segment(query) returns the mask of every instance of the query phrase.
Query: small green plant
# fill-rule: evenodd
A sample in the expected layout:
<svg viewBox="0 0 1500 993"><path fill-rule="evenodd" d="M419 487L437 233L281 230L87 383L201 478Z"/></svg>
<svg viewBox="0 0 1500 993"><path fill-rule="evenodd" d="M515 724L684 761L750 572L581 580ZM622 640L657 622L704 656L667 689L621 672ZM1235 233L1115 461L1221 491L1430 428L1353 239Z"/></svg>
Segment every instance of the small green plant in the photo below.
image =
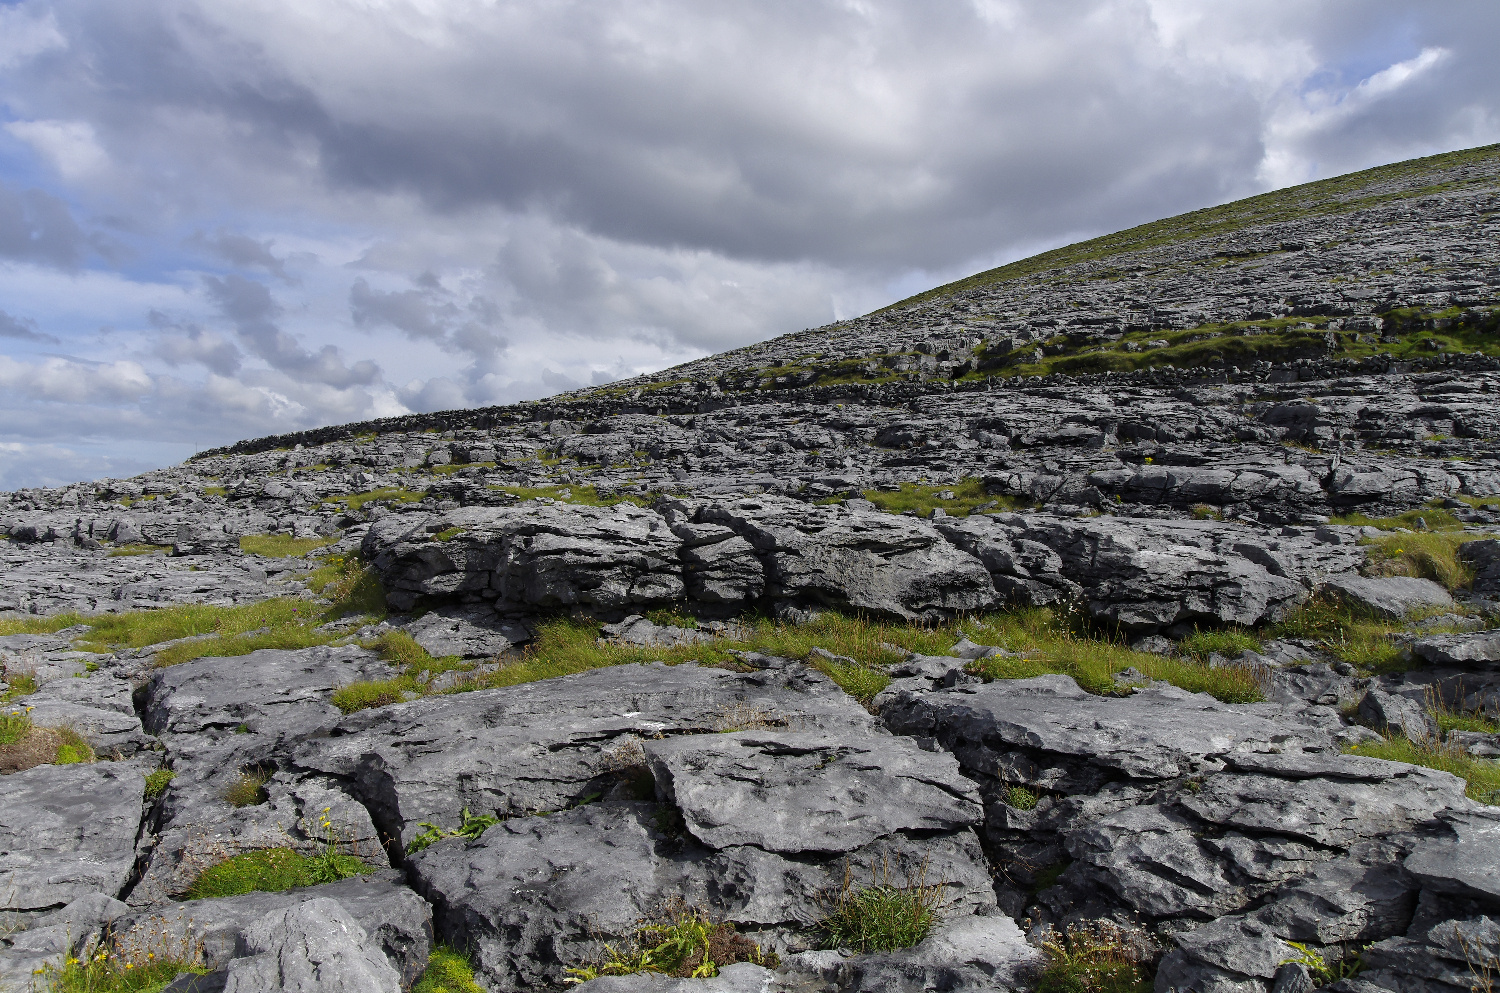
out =
<svg viewBox="0 0 1500 993"><path fill-rule="evenodd" d="M254 767L244 771L225 791L223 797L226 802L235 807L253 806L262 803L267 799L264 786L270 777L270 771L261 767Z"/></svg>
<svg viewBox="0 0 1500 993"><path fill-rule="evenodd" d="M95 753L92 747L84 737L72 728L63 727L52 729L56 737L56 751L52 761L57 765L88 763L94 761Z"/></svg>
<svg viewBox="0 0 1500 993"><path fill-rule="evenodd" d="M145 778L145 801L150 802L154 801L165 793L170 783L176 777L176 773L170 769L160 768L149 774Z"/></svg>
<svg viewBox="0 0 1500 993"><path fill-rule="evenodd" d="M711 978L718 975L720 967L738 962L752 962L773 967L777 964L776 955L766 956L753 941L737 933L732 924L714 921L702 911L675 900L663 912L659 919L640 923L632 946L622 951L606 944L604 960L567 968L568 983L581 983L604 976L618 976L649 972L682 978Z"/></svg>
<svg viewBox="0 0 1500 993"><path fill-rule="evenodd" d="M1039 795L1032 790L1021 786L1013 786L1007 788L1004 793L1005 803L1012 808L1023 811L1030 811L1035 809L1039 802Z"/></svg>
<svg viewBox="0 0 1500 993"><path fill-rule="evenodd" d="M39 687L34 674L26 672L6 672L5 677L7 688L0 702L8 703L20 697L35 693Z"/></svg>
<svg viewBox="0 0 1500 993"><path fill-rule="evenodd" d="M465 529L458 527L451 527L437 532L431 536L433 541L442 542L446 542L451 540L464 532Z"/></svg>
<svg viewBox="0 0 1500 993"><path fill-rule="evenodd" d="M1236 658L1245 651L1254 651L1259 649L1260 641L1247 631L1232 628L1220 630L1198 630L1182 640L1181 647L1184 653L1202 662L1207 662L1210 654L1217 654L1230 659Z"/></svg>
<svg viewBox="0 0 1500 993"><path fill-rule="evenodd" d="M1041 942L1046 961L1038 981L1037 993L1148 993L1153 988L1148 963L1149 956L1142 937L1109 920L1072 925L1060 933L1053 931Z"/></svg>
<svg viewBox="0 0 1500 993"><path fill-rule="evenodd" d="M826 948L846 947L861 952L894 950L914 945L925 939L941 918L942 884L927 884L925 863L901 885L891 883L888 863L883 865L870 885L856 887L853 867L846 861L842 883L825 902L827 913L818 925L826 934Z"/></svg>
<svg viewBox="0 0 1500 993"><path fill-rule="evenodd" d="M0 746L7 746L19 744L28 736L34 726L29 715L32 708L28 707L23 710L19 708L0 715Z"/></svg>
<svg viewBox="0 0 1500 993"><path fill-rule="evenodd" d="M473 968L467 956L451 947L440 945L433 949L426 968L412 989L412 993L485 993L475 980Z"/></svg>
<svg viewBox="0 0 1500 993"><path fill-rule="evenodd" d="M1298 964L1304 967L1313 981L1315 987L1322 987L1343 979L1353 978L1363 970L1364 964L1359 952L1330 961L1324 954L1301 942L1288 940L1285 942L1294 949L1295 955L1282 960L1279 964Z"/></svg>
<svg viewBox="0 0 1500 993"><path fill-rule="evenodd" d="M319 844L313 855L305 858L305 875L309 885L335 882L370 871L370 867L361 859L354 855L346 853L331 818L331 807L325 807L320 813L318 823Z"/></svg>
<svg viewBox="0 0 1500 993"><path fill-rule="evenodd" d="M44 989L49 993L157 993L181 973L204 974L208 972L202 943L187 936L169 937L166 926L151 932L148 940L115 940L89 954L66 957L60 965L46 965L35 974L32 989Z"/></svg>
<svg viewBox="0 0 1500 993"><path fill-rule="evenodd" d="M318 549L334 543L339 539L330 537L297 538L284 534L243 535L239 540L240 549L243 553L274 558L299 557Z"/></svg>
<svg viewBox="0 0 1500 993"><path fill-rule="evenodd" d="M471 840L479 838L486 829L501 822L502 818L491 814L471 814L466 805L461 812L460 826L453 829L445 829L438 825L430 822L419 822L418 827L425 829L408 842L406 853L411 854L424 850L440 840L451 837L464 837Z"/></svg>

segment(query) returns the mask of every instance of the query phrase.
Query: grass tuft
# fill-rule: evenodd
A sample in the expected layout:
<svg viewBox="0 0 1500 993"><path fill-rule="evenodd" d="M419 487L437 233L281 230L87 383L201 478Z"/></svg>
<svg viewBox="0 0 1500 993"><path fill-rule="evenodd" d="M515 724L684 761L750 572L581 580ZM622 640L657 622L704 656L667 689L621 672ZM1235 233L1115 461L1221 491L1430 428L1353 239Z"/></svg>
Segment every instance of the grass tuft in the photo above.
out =
<svg viewBox="0 0 1500 993"><path fill-rule="evenodd" d="M22 617L0 618L0 635L27 634L50 634L87 622L84 617L74 612L42 617Z"/></svg>
<svg viewBox="0 0 1500 993"><path fill-rule="evenodd" d="M1033 810L1038 806L1039 800L1038 794L1029 788L1018 786L1013 786L1006 789L1004 795L1004 802L1009 806L1015 809L1025 811Z"/></svg>
<svg viewBox="0 0 1500 993"><path fill-rule="evenodd" d="M256 767L244 771L237 780L226 789L223 799L234 807L256 806L264 802L268 799L263 787L270 777L270 772L264 768Z"/></svg>
<svg viewBox="0 0 1500 993"><path fill-rule="evenodd" d="M473 967L465 954L450 947L439 945L433 949L426 968L412 989L412 993L485 993L475 980Z"/></svg>
<svg viewBox="0 0 1500 993"><path fill-rule="evenodd" d="M778 963L775 955L766 956L753 941L737 933L732 923L714 921L704 912L679 901L668 906L657 921L641 922L631 946L621 951L606 945L603 961L567 968L568 983L581 983L604 976L620 976L646 972L681 978L706 979L718 975L720 967L739 962L752 962L773 967Z"/></svg>
<svg viewBox="0 0 1500 993"><path fill-rule="evenodd" d="M160 768L147 775L145 779L145 801L151 802L157 799L165 793L171 781L176 778L176 773L170 769Z"/></svg>
<svg viewBox="0 0 1500 993"><path fill-rule="evenodd" d="M1367 572L1377 576L1407 576L1430 579L1451 590L1464 589L1472 586L1475 576L1473 568L1458 557L1458 547L1465 542L1486 536L1458 531L1430 531L1381 537L1369 542Z"/></svg>
<svg viewBox="0 0 1500 993"><path fill-rule="evenodd" d="M1038 982L1037 993L1148 993L1152 988L1151 977L1147 962L1149 956L1140 937L1109 920L1071 925L1063 933L1051 932L1041 945L1047 960Z"/></svg>
<svg viewBox="0 0 1500 993"><path fill-rule="evenodd" d="M243 535L239 540L239 547L243 553L273 558L299 557L337 542L337 538L324 537L308 538L297 538L284 534Z"/></svg>
<svg viewBox="0 0 1500 993"><path fill-rule="evenodd" d="M888 866L881 866L879 881L863 887L855 887L853 870L846 861L844 878L838 889L827 901L827 915L817 924L826 934L825 948L849 948L859 952L890 951L915 945L927 937L941 918L942 884L927 884L925 877L925 865L901 886L891 884Z"/></svg>
<svg viewBox="0 0 1500 993"><path fill-rule="evenodd" d="M1257 651L1260 646L1260 640L1250 633L1241 629L1224 629L1222 630L1195 630L1194 633L1183 639L1180 646L1185 653L1201 662L1207 662L1210 655L1216 653L1232 660L1245 651Z"/></svg>
<svg viewBox="0 0 1500 993"><path fill-rule="evenodd" d="M1366 742L1349 748L1349 753L1420 766L1450 773L1464 780L1466 784L1466 795L1475 801L1494 806L1500 806L1500 761L1480 758L1469 755L1457 746L1435 741L1415 742L1399 736L1389 736L1380 741Z"/></svg>
<svg viewBox="0 0 1500 993"><path fill-rule="evenodd" d="M0 774L14 773L45 764L76 764L93 762L96 757L94 750L83 736L71 727L51 727L34 725L30 717L30 708L12 710L0 716Z"/></svg>
<svg viewBox="0 0 1500 993"><path fill-rule="evenodd" d="M911 510L919 517L928 517L934 509L941 509L950 516L967 516L978 508L986 506L996 510L1018 510L1023 504L1015 498L1007 496L992 496L986 493L982 479L969 478L951 485L928 485L910 482L900 484L900 489L896 492L874 489L864 491L863 496L881 510L893 514L901 514Z"/></svg>

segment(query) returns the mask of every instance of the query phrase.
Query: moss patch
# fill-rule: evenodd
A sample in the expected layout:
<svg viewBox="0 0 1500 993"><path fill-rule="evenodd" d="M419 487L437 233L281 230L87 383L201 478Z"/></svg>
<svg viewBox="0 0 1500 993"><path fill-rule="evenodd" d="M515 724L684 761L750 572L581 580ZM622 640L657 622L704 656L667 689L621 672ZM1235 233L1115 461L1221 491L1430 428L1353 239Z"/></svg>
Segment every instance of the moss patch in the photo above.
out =
<svg viewBox="0 0 1500 993"><path fill-rule="evenodd" d="M241 853L208 868L199 875L186 894L187 900L234 896L255 892L279 892L295 887L334 881L369 872L374 868L355 856L334 853L325 867L320 856L306 856L290 848L281 847Z"/></svg>
<svg viewBox="0 0 1500 993"><path fill-rule="evenodd" d="M450 947L440 945L433 949L427 967L412 989L412 993L485 993L476 981L473 968L466 955Z"/></svg>

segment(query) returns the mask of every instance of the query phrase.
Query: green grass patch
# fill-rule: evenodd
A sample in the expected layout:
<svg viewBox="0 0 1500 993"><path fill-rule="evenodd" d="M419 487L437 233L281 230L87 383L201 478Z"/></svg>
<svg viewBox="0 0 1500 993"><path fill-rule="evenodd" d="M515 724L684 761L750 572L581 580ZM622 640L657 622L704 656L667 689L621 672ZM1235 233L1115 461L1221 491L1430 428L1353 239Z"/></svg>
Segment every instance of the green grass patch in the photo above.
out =
<svg viewBox="0 0 1500 993"><path fill-rule="evenodd" d="M1015 809L1025 811L1034 810L1039 802L1039 795L1029 788L1018 786L1007 787L1002 798L1007 805Z"/></svg>
<svg viewBox="0 0 1500 993"><path fill-rule="evenodd" d="M1200 661L1133 651L1121 641L1083 633L1045 608L1028 608L989 616L967 626L970 638L979 643L999 646L1015 654L1011 656L993 656L970 663L967 670L986 679L1016 679L1056 673L1070 676L1087 692L1099 694L1116 693L1114 675L1132 668L1151 679L1161 680L1191 692L1204 692L1226 703L1256 702L1265 699L1258 672L1239 666L1211 667Z"/></svg>
<svg viewBox="0 0 1500 993"><path fill-rule="evenodd" d="M419 502L427 496L427 492L397 487L381 487L370 491L325 497L323 503L340 503L348 510L358 510L371 503L387 502L392 503L406 503Z"/></svg>
<svg viewBox="0 0 1500 993"><path fill-rule="evenodd" d="M336 881L372 871L374 867L354 856L337 852L306 856L286 846L240 853L206 869L197 877L186 893L188 900L235 896L255 892L279 892L296 887Z"/></svg>
<svg viewBox="0 0 1500 993"><path fill-rule="evenodd" d="M1464 542L1490 536L1456 531L1424 531L1378 538L1367 543L1367 573L1379 576L1408 576L1431 579L1452 590L1472 587L1475 576L1472 566L1458 558L1458 549Z"/></svg>
<svg viewBox="0 0 1500 993"><path fill-rule="evenodd" d="M169 554L173 546L142 543L128 543L112 546L108 552L108 557L122 557L155 554Z"/></svg>
<svg viewBox="0 0 1500 993"><path fill-rule="evenodd" d="M87 622L83 616L74 612L42 617L20 617L0 618L0 635L25 634L50 634Z"/></svg>
<svg viewBox="0 0 1500 993"><path fill-rule="evenodd" d="M512 486L497 486L493 488L506 493L520 500L532 500L540 497L577 505L609 507L624 503L645 507L650 506L650 498L641 495L613 493L601 494L594 485L549 485L536 487Z"/></svg>
<svg viewBox="0 0 1500 993"><path fill-rule="evenodd" d="M1231 628L1216 630L1198 630L1181 641L1180 646L1183 652L1201 662L1207 662L1211 654L1218 654L1226 658L1233 659L1245 651L1258 651L1261 641L1249 632L1242 629Z"/></svg>
<svg viewBox="0 0 1500 993"><path fill-rule="evenodd" d="M451 527L440 531L432 535L432 540L440 542L446 542L451 540L464 532L465 529L458 527Z"/></svg>
<svg viewBox="0 0 1500 993"><path fill-rule="evenodd" d="M1466 796L1481 803L1500 806L1500 761L1473 757L1455 745L1436 742L1417 743L1398 736L1392 736L1379 741L1362 743L1349 749L1350 753L1420 766L1450 773L1466 781Z"/></svg>
<svg viewBox="0 0 1500 993"><path fill-rule="evenodd" d="M8 703L16 699L36 692L39 686L33 673L16 671L18 672L6 672L5 677L7 688L0 702Z"/></svg>
<svg viewBox="0 0 1500 993"><path fill-rule="evenodd" d="M385 615L385 593L377 572L353 554L328 556L305 580L309 590L331 602L327 614L331 620L341 616L365 614L377 618Z"/></svg>
<svg viewBox="0 0 1500 993"><path fill-rule="evenodd" d="M1461 529L1463 525L1449 510L1431 505L1376 519L1357 511L1333 517L1330 521L1335 524L1373 527L1383 530L1401 530L1414 531L1422 527L1436 530L1448 528Z"/></svg>
<svg viewBox="0 0 1500 993"><path fill-rule="evenodd" d="M299 557L334 543L339 539L331 537L297 538L283 534L243 535L239 540L239 547L243 553L274 558Z"/></svg>
<svg viewBox="0 0 1500 993"><path fill-rule="evenodd" d="M1037 993L1150 993L1153 984L1144 939L1109 920L1071 925L1061 932L1053 931L1042 941L1046 961L1037 984Z"/></svg>
<svg viewBox="0 0 1500 993"><path fill-rule="evenodd" d="M176 778L176 773L170 769L160 768L145 776L145 801L150 802L156 800L165 793L171 781Z"/></svg>
<svg viewBox="0 0 1500 993"><path fill-rule="evenodd" d="M270 771L260 767L255 767L244 771L224 792L223 799L233 807L241 807L258 805L266 801L267 795L264 786L270 777Z"/></svg>
<svg viewBox="0 0 1500 993"><path fill-rule="evenodd" d="M411 993L485 993L475 980L473 968L466 954L444 945L439 945L433 949L426 968L413 987Z"/></svg>
<svg viewBox="0 0 1500 993"><path fill-rule="evenodd" d="M330 701L346 715L360 710L390 705L402 701L407 693L422 693L423 685L411 677L399 676L392 679L359 681L336 688Z"/></svg>
<svg viewBox="0 0 1500 993"><path fill-rule="evenodd" d="M1325 596L1316 595L1290 613L1281 621L1269 627L1268 632L1272 637L1316 640L1322 650L1368 673L1383 673L1402 669L1403 649L1394 637L1406 630L1403 624L1386 620L1345 605Z"/></svg>
<svg viewBox="0 0 1500 993"><path fill-rule="evenodd" d="M43 989L50 993L158 993L181 973L206 974L208 970L198 949L183 943L182 957L153 951L100 951L83 958L68 956L61 966L47 965L33 978L40 984L29 988Z"/></svg>
<svg viewBox="0 0 1500 993"><path fill-rule="evenodd" d="M897 514L913 511L917 516L928 517L934 509L941 509L950 516L967 516L978 508L989 504L993 510L1014 510L1022 507L1024 503L1010 496L991 496L985 492L982 480L970 478L951 485L931 485L916 483L901 483L899 492L874 489L864 491L863 496L882 511Z"/></svg>

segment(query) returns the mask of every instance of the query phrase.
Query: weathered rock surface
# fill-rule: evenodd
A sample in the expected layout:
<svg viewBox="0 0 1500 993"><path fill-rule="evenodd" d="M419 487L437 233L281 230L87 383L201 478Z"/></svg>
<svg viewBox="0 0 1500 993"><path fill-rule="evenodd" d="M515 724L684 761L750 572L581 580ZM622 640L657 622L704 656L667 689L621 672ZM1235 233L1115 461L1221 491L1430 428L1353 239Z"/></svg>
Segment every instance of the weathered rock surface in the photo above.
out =
<svg viewBox="0 0 1500 993"><path fill-rule="evenodd" d="M304 580L324 555L365 558L395 612L385 619L319 617L317 636L342 646L212 657L158 669L161 646L83 653L73 641L90 629L0 636L5 695L41 726L73 726L105 760L0 776L0 982L98 944L165 936L202 944L213 973L172 989L409 989L436 939L471 951L486 989L559 988L566 971L630 939L642 921L688 905L728 921L782 961L774 971L746 962L707 980L612 976L587 984L599 992L894 993L1028 988L1039 962L1040 928L1115 921L1157 950L1161 993L1304 993L1313 973L1289 959L1358 951L1366 968L1338 992L1464 993L1477 955L1500 955L1495 809L1446 773L1343 753L1393 732L1484 760L1500 743L1479 718L1500 716L1500 649L1491 630L1500 591L1500 152L1490 148L1240 205L1147 245L1129 233L877 313L538 404L417 415L320 429L205 453L180 466L117 480L0 494L0 617L84 615L295 596L313 602ZM956 621L981 610L1048 607L1080 631L1127 639L1153 655L1101 684L1118 696L1092 696L1064 676L983 683L983 662L1036 664L1036 649L1014 640L1004 650L961 639L950 655L909 654L867 710L817 670L860 665L816 644L797 660L722 649L773 619L799 625L832 608L895 623ZM823 947L819 920L844 886L927 882L943 900L941 926L913 948L865 955ZM275 894L180 900L201 870L235 853L287 846L304 854L333 837L377 870L375 876ZM623 665L509 688L435 695L540 659L548 623L594 623L608 650L700 651L726 666ZM1459 555L1475 574L1472 591L1411 577L1367 559L1364 542L1399 530L1463 527ZM1345 644L1332 636L1278 636L1254 649L1215 628L1255 628L1291 614L1314 595L1389 619L1400 632L1386 644ZM1150 681L1175 667L1233 666L1262 690L1266 703L1231 705ZM428 682L358 646L399 628L434 656L483 661ZM382 699L423 696L346 715L331 702L350 683L403 677ZM1474 717L1471 731L1442 732L1434 706ZM321 549L240 538L317 538ZM1329 521L1353 510L1385 530Z"/></svg>

